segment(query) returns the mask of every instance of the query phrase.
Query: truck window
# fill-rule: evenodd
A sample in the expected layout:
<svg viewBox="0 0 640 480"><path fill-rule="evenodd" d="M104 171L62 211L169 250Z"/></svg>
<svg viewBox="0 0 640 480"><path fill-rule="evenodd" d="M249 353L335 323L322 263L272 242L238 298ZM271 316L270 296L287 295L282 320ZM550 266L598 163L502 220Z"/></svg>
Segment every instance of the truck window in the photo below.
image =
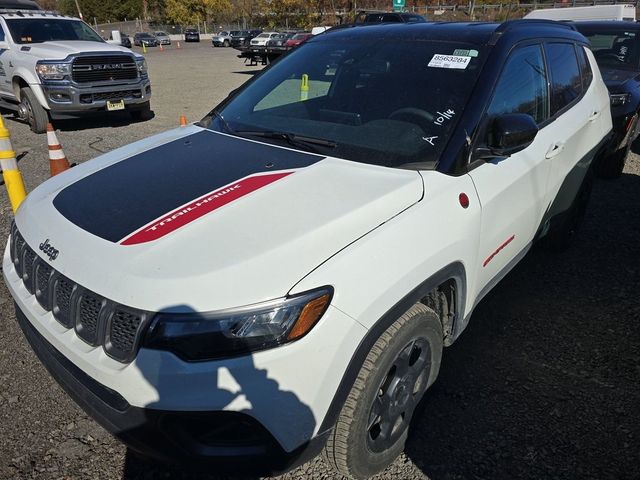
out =
<svg viewBox="0 0 640 480"><path fill-rule="evenodd" d="M75 20L55 18L25 18L15 19L6 19L6 22L14 42L18 44L23 44L40 43L50 41L90 41L105 42L91 27L79 20Z"/></svg>
<svg viewBox="0 0 640 480"><path fill-rule="evenodd" d="M532 45L520 48L511 54L498 81L493 98L487 112L490 115L498 115L510 113L524 113L532 116L538 124L549 118L548 103L547 78L542 52L540 45Z"/></svg>
<svg viewBox="0 0 640 480"><path fill-rule="evenodd" d="M582 91L581 77L576 56L574 45L569 43L549 43L545 45L551 80L551 114L554 115L561 110L570 104L581 95Z"/></svg>

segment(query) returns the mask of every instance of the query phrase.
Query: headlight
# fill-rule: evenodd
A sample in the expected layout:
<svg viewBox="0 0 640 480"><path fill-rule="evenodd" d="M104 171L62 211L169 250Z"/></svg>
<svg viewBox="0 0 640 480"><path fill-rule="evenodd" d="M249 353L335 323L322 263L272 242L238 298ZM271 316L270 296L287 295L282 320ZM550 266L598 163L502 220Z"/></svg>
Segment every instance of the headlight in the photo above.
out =
<svg viewBox="0 0 640 480"><path fill-rule="evenodd" d="M147 64L145 59L143 58L136 58L136 63L138 70L142 76L147 74Z"/></svg>
<svg viewBox="0 0 640 480"><path fill-rule="evenodd" d="M41 64L36 64L36 71L39 76L42 80L62 80L66 76L70 74L71 70L71 65L68 63L45 63Z"/></svg>
<svg viewBox="0 0 640 480"><path fill-rule="evenodd" d="M624 94L610 94L610 100L611 106L620 106L624 105L628 100L629 102L630 94L626 93L622 93Z"/></svg>
<svg viewBox="0 0 640 480"><path fill-rule="evenodd" d="M333 291L331 287L324 287L303 294L238 309L201 314L195 313L178 314L162 313L155 317L143 342L143 348L164 350L172 352L186 361L197 361L228 357L270 348L299 339L308 333L323 315L330 304Z"/></svg>

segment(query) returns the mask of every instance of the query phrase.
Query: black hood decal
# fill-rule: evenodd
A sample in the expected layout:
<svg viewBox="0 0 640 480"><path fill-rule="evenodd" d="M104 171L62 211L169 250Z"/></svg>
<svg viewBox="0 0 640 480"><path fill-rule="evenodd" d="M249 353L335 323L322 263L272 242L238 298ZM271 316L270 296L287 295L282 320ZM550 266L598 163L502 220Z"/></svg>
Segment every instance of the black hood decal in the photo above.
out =
<svg viewBox="0 0 640 480"><path fill-rule="evenodd" d="M318 162L325 157L307 153L284 149L266 144L244 140L210 131L203 131L152 149L121 161L96 172L64 188L53 200L54 207L65 217L80 228L111 242L118 242L168 212L250 175L262 173L302 168Z"/></svg>

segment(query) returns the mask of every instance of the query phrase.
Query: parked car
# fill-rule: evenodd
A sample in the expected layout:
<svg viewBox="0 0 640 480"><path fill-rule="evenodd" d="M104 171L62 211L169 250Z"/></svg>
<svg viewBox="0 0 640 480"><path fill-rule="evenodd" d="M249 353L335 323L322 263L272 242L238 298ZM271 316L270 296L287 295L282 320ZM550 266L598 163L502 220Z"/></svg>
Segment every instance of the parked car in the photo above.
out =
<svg viewBox="0 0 640 480"><path fill-rule="evenodd" d="M185 29L184 34L184 41L187 42L200 42L200 36L198 30L194 29Z"/></svg>
<svg viewBox="0 0 640 480"><path fill-rule="evenodd" d="M52 120L80 117L101 113L106 116L115 111L129 112L133 119L147 119L150 115L151 84L144 57L120 45L107 42L78 18L62 16L53 11L40 11L35 14L0 8L0 49L1 53L0 72L6 78L13 80L15 88L0 87L3 108L14 112L19 119L28 123L33 133L44 133Z"/></svg>
<svg viewBox="0 0 640 480"><path fill-rule="evenodd" d="M266 47L267 41L280 34L277 32L263 32L258 35L250 41L251 47Z"/></svg>
<svg viewBox="0 0 640 480"><path fill-rule="evenodd" d="M596 163L595 170L602 178L615 178L622 174L631 145L640 133L640 127L638 119L640 110L640 25L634 22L609 21L605 22L588 21L590 22L576 22L575 26L591 43L592 50L610 94L614 133L606 151Z"/></svg>
<svg viewBox="0 0 640 480"><path fill-rule="evenodd" d="M131 48L132 47L132 43L130 37L125 34L121 32L121 45L127 48Z"/></svg>
<svg viewBox="0 0 640 480"><path fill-rule="evenodd" d="M153 31L153 36L158 40L159 44L164 45L171 45L171 41L170 37L166 32L160 31L155 31L154 33Z"/></svg>
<svg viewBox="0 0 640 480"><path fill-rule="evenodd" d="M249 36L249 31L239 31L223 31L212 37L212 42L213 46L218 47L227 47L231 46L235 43L239 43L244 41L247 36ZM237 40L234 42L235 38Z"/></svg>
<svg viewBox="0 0 640 480"><path fill-rule="evenodd" d="M240 31L237 36L232 36L231 41L231 46L235 48L241 48L249 46L251 40L261 34L263 30L259 30Z"/></svg>
<svg viewBox="0 0 640 480"><path fill-rule="evenodd" d="M145 32L138 32L134 34L134 45L139 46L151 47L155 47L159 45L159 42L157 38L149 33Z"/></svg>
<svg viewBox="0 0 640 480"><path fill-rule="evenodd" d="M289 49L294 48L300 45L309 39L313 37L313 34L306 32L301 33L296 34L285 42L285 46L289 48Z"/></svg>
<svg viewBox="0 0 640 480"><path fill-rule="evenodd" d="M416 407L438 376L443 347L453 344L466 328L475 307L539 239L560 247L570 241L585 211L591 186L590 163L611 132L609 96L585 37L562 23L519 20L503 23L426 23L412 26L382 25L333 30L311 39L229 96L199 123L154 136L82 164L36 187L18 208L1 269L16 306L17 320L41 361L83 408L133 449L157 459L188 464L219 461L284 470L324 450L327 462L341 475L365 479L386 467L402 452Z"/></svg>
<svg viewBox="0 0 640 480"><path fill-rule="evenodd" d="M414 13L402 12L372 12L368 13L365 13L356 20L357 23L365 23L369 24L382 23L422 23L426 22L425 17Z"/></svg>

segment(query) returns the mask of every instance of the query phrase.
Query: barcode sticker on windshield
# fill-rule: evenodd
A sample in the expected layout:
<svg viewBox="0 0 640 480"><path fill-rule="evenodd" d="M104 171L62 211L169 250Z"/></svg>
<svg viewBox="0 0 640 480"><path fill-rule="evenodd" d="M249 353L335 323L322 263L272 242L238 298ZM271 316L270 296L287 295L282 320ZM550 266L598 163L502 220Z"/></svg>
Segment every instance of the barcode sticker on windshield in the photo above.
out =
<svg viewBox="0 0 640 480"><path fill-rule="evenodd" d="M472 57L467 56L447 55L439 54L435 54L427 66L432 67L438 68L459 69L466 69Z"/></svg>

